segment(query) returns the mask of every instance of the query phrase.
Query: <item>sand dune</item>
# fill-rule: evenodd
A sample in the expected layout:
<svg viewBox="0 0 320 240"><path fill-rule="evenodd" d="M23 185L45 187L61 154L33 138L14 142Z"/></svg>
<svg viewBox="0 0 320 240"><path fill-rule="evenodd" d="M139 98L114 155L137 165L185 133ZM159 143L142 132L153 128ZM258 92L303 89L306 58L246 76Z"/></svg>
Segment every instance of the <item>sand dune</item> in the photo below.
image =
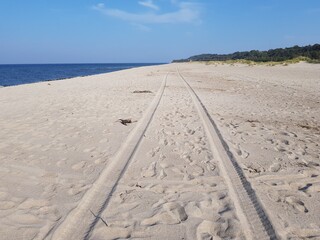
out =
<svg viewBox="0 0 320 240"><path fill-rule="evenodd" d="M201 64L173 64L139 68L95 76L4 88L0 89L1 112L0 117L0 229L1 239L241 239L320 239L320 162L319 158L320 114L320 66L302 63L286 66L207 65ZM131 119L133 123L121 124L117 119Z"/></svg>

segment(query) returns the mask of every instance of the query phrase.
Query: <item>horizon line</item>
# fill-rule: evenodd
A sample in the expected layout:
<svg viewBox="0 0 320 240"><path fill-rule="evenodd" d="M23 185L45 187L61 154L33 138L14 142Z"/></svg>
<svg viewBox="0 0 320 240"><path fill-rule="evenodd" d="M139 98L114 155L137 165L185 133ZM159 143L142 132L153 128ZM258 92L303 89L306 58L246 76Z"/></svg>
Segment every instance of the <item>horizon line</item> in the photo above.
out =
<svg viewBox="0 0 320 240"><path fill-rule="evenodd" d="M82 62L75 62L73 63L0 63L0 65L61 65L84 64L118 64L166 64L171 62L94 62L90 63Z"/></svg>

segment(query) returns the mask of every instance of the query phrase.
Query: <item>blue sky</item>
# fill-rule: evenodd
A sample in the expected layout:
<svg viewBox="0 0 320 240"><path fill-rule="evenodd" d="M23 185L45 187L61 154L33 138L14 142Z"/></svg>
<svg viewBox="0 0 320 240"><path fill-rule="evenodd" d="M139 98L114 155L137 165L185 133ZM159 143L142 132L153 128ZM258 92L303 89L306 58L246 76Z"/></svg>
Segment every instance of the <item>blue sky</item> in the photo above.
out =
<svg viewBox="0 0 320 240"><path fill-rule="evenodd" d="M174 59L185 58L195 54L208 53L227 53L252 49L265 50L272 48L320 43L320 0L314 0L72 0L0 0L0 64L13 63L88 63L111 62L168 62Z"/></svg>

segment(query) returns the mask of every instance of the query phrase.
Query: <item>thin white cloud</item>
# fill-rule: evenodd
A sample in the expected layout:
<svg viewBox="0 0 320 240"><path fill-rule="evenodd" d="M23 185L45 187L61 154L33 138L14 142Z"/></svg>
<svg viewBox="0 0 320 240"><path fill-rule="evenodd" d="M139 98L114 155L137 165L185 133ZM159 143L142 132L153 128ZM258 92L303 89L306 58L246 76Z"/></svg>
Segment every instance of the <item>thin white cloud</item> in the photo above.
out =
<svg viewBox="0 0 320 240"><path fill-rule="evenodd" d="M143 13L136 13L128 12L123 10L110 8L106 7L103 3L98 4L93 7L96 10L110 17L116 18L134 23L147 24L158 23L156 24L165 23L200 23L200 12L198 4L187 2L182 2L177 5L178 9L176 11L163 13L149 13L151 12Z"/></svg>
<svg viewBox="0 0 320 240"><path fill-rule="evenodd" d="M143 6L149 8L156 10L159 10L159 6L155 5L152 0L148 0L144 1L139 1L138 3Z"/></svg>

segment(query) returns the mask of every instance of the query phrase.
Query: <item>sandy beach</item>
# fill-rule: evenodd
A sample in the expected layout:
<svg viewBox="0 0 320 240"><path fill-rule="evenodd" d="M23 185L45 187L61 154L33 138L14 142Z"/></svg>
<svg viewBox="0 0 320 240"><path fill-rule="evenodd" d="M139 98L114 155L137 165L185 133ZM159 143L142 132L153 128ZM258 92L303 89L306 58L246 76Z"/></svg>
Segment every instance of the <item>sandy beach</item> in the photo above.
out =
<svg viewBox="0 0 320 240"><path fill-rule="evenodd" d="M320 239L320 65L303 63L276 66L235 64L179 63L138 68L85 77L0 88L0 180L0 239L198 239Z"/></svg>

